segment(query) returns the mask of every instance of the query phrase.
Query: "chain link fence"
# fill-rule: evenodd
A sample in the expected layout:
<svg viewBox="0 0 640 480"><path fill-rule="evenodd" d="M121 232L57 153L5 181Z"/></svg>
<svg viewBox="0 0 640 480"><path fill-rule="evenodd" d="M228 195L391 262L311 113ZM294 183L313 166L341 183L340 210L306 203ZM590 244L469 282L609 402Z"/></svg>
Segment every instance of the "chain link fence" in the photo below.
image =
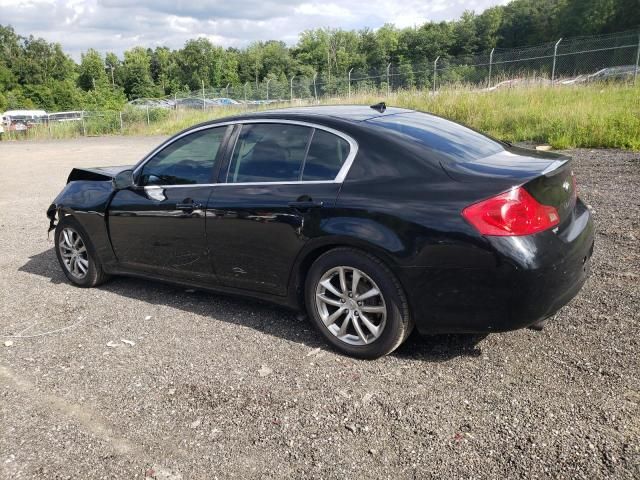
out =
<svg viewBox="0 0 640 480"><path fill-rule="evenodd" d="M159 99L148 99L147 102L167 102L167 106L175 108L199 108L204 109L233 104L254 104L289 101L300 99L318 101L325 98L350 96L364 93L369 94L388 95L399 90L418 89L436 92L440 88L452 85L462 85L478 89L494 89L521 83L564 84L576 84L597 81L636 81L640 56L640 31L631 31L608 35L562 39L540 45L514 49L496 49L477 55L429 58L415 63L388 63L385 68L365 68L356 66L341 75L322 74L310 76L295 75L289 78L270 77L257 82L206 89Z"/></svg>
<svg viewBox="0 0 640 480"><path fill-rule="evenodd" d="M44 137L54 138L75 135L115 134L142 128L166 119L194 119L194 110L202 110L202 121L215 109L220 116L258 108L270 103L288 103L307 104L324 100L349 98L364 94L384 97L403 90L417 90L434 94L442 87L458 85L477 90L492 90L520 85L537 84L557 86L583 84L594 82L637 82L640 57L640 31L629 31L607 35L561 39L545 44L515 49L496 49L477 55L427 58L415 63L388 63L382 68L368 68L356 66L341 74L318 74L311 76L296 75L289 78L272 75L259 81L235 85L230 84L214 88L202 88L197 91L177 93L163 98L133 100L123 112L80 112L80 116L61 122L53 121L54 114L23 131L5 131L5 137Z"/></svg>

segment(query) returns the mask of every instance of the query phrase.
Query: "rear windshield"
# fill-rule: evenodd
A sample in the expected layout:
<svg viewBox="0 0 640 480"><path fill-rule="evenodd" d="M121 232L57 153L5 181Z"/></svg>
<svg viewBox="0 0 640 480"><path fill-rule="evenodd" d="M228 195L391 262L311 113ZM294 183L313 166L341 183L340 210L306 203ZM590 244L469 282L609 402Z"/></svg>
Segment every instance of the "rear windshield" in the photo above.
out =
<svg viewBox="0 0 640 480"><path fill-rule="evenodd" d="M376 117L367 121L394 131L403 136L406 140L417 143L429 151L435 159L462 162L468 162L489 156L505 150L501 143L477 132L454 122L439 117L417 112Z"/></svg>

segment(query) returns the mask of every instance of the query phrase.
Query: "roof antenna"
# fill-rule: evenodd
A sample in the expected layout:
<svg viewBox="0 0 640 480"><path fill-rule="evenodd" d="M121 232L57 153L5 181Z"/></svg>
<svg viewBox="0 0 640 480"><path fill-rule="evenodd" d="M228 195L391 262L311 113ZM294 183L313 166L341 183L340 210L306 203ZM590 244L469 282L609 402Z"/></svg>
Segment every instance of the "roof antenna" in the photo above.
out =
<svg viewBox="0 0 640 480"><path fill-rule="evenodd" d="M387 107L385 102L381 102L370 106L370 108L371 108L379 112L380 113L384 113Z"/></svg>

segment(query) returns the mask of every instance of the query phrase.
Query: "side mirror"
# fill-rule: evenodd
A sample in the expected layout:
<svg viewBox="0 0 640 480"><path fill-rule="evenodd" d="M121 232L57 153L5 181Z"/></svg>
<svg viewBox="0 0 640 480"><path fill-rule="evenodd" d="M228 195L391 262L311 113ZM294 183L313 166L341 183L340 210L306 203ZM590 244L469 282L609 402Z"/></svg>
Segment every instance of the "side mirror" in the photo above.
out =
<svg viewBox="0 0 640 480"><path fill-rule="evenodd" d="M128 188L134 186L135 182L134 181L133 170L125 170L120 172L114 177L113 181L113 185L115 190L120 190Z"/></svg>

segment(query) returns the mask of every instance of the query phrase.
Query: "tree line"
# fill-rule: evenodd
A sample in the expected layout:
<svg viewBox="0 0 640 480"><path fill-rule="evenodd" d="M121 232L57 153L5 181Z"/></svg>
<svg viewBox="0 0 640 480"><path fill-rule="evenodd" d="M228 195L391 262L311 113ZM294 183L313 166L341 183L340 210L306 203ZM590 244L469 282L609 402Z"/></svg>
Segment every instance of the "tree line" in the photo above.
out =
<svg viewBox="0 0 640 480"><path fill-rule="evenodd" d="M160 97L205 88L243 85L249 82L256 87L270 79L283 83L293 75L309 78L318 73L325 83L344 76L352 67L361 74L383 72L389 63L396 65L399 72L408 71L439 56L443 59L485 52L493 48L511 48L538 44L562 37L601 34L631 29L640 25L640 0L515 0L508 4L490 8L478 14L467 10L458 20L426 23L420 26L400 29L389 23L375 30L366 28L357 31L323 28L303 31L294 47L274 40L256 42L243 49L219 47L205 38L189 39L181 49L134 47L124 52L122 59L112 52L103 55L92 47L83 53L78 64L64 52L61 45L38 38L21 36L10 26L0 26L0 111L17 108L42 108L49 111L80 109L120 109L128 100L144 97Z"/></svg>

